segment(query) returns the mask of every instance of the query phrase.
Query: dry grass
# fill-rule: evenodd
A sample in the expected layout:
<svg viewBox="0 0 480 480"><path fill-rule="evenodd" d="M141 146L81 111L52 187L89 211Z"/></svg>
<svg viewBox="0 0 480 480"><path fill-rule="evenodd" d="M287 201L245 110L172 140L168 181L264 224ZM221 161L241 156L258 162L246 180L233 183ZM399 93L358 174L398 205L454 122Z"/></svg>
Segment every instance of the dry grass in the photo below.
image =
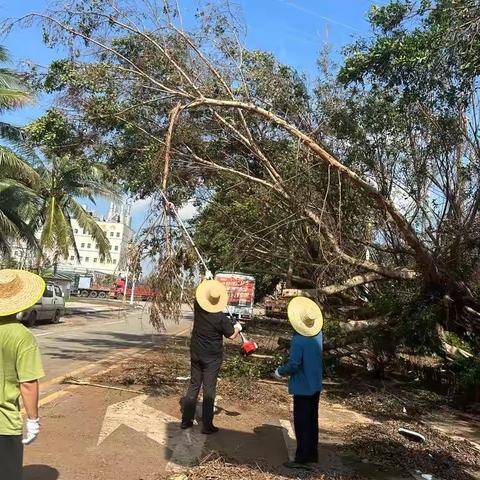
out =
<svg viewBox="0 0 480 480"><path fill-rule="evenodd" d="M257 464L248 465L231 462L214 452L212 452L197 466L192 468L184 474L184 479L193 480L286 480L299 479L332 480L362 480L364 477L338 474L323 474L317 471L311 472L302 472L288 473L284 471L273 471L269 466L256 463ZM180 479L180 476L166 476L161 478Z"/></svg>
<svg viewBox="0 0 480 480"><path fill-rule="evenodd" d="M346 442L360 457L378 465L399 467L399 465L406 470L415 471L419 470L423 473L432 474L437 478L452 480L473 480L478 477L468 472L480 472L480 453L466 441L456 441L418 422L392 420L366 425L353 425L345 430L344 435ZM425 442L418 443L406 438L397 431L401 427L418 432L426 438Z"/></svg>

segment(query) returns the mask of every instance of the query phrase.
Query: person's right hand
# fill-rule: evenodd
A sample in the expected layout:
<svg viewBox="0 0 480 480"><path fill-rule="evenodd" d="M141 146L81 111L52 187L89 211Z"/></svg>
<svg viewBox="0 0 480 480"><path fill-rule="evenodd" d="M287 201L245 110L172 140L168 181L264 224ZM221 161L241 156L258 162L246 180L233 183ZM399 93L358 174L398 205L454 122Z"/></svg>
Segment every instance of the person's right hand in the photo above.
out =
<svg viewBox="0 0 480 480"><path fill-rule="evenodd" d="M233 326L234 328L237 332L241 332L243 329L242 325L238 322L235 322Z"/></svg>
<svg viewBox="0 0 480 480"><path fill-rule="evenodd" d="M24 445L28 445L32 443L37 437L40 431L40 422L39 418L35 419L32 419L28 418L26 422L26 436L23 438L22 442Z"/></svg>

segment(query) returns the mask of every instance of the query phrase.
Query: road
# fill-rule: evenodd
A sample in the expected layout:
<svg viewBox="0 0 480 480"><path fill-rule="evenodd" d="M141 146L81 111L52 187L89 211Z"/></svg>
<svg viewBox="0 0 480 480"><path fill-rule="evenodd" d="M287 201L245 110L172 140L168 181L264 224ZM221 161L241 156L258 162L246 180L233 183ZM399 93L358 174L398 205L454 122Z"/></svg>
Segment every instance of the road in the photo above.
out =
<svg viewBox="0 0 480 480"><path fill-rule="evenodd" d="M103 302L105 303L84 304L78 309L76 304L74 312L84 311L65 316L59 324L40 324L32 329L41 349L43 363L46 376L41 383L49 386L41 390L45 395L62 377L70 375L77 370L82 369L118 353L137 347L147 347L157 343L161 334L155 331L149 323L147 308L129 308L115 302ZM179 323L171 322L167 324L167 334L186 334L190 328L192 316L190 312L185 311L184 317Z"/></svg>

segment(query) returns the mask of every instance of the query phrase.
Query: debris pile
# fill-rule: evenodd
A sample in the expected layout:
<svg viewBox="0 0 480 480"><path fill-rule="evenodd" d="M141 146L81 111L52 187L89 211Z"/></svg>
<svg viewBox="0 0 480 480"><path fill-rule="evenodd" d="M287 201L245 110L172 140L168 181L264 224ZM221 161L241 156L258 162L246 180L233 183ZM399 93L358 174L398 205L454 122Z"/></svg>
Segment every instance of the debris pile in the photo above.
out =
<svg viewBox="0 0 480 480"><path fill-rule="evenodd" d="M292 474L284 474L280 471L273 471L271 466L264 466L260 464L250 465L231 463L226 459L216 454L211 454L198 465L187 472L184 476L184 480L286 480L292 480ZM319 472L304 472L298 471L294 477L298 479L333 480L361 480L362 477L357 476L334 474L323 474ZM174 480L175 476L166 478Z"/></svg>
<svg viewBox="0 0 480 480"><path fill-rule="evenodd" d="M140 357L130 359L128 363L119 366L94 377L95 382L102 383L109 385L119 385L128 386L137 385L142 386L147 390L154 390L156 394L166 395L178 393L184 389L184 382L177 381L177 376L189 376L189 364L188 359L183 352L168 351L162 350L161 352L153 351Z"/></svg>
<svg viewBox="0 0 480 480"><path fill-rule="evenodd" d="M408 471L416 471L427 472L435 477L453 480L471 480L475 479L474 472L480 472L480 452L466 441L456 441L420 423L394 420L364 425L352 425L345 430L344 434L347 445L353 449L361 458L373 463L384 466L401 466ZM417 432L425 437L425 441L417 442L410 439L398 431L403 428Z"/></svg>
<svg viewBox="0 0 480 480"><path fill-rule="evenodd" d="M447 402L446 398L433 392L424 390L417 387L410 390L406 384L396 384L384 382L380 385L368 385L365 381L361 382L351 381L347 383L341 377L336 387L327 387L324 393L324 398L336 403L340 403L350 409L364 413L378 419L401 419L409 417L416 418L434 409L445 406Z"/></svg>

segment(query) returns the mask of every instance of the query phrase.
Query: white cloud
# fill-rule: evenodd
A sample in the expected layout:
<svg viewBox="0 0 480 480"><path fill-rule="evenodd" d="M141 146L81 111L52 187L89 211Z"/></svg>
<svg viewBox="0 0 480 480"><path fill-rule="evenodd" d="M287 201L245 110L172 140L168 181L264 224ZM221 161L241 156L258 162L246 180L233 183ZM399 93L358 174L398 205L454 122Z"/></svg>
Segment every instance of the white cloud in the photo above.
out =
<svg viewBox="0 0 480 480"><path fill-rule="evenodd" d="M194 205L194 201L195 200L191 199L181 207L178 211L179 216L182 221L187 221L191 220L197 216L199 212L198 208Z"/></svg>
<svg viewBox="0 0 480 480"><path fill-rule="evenodd" d="M145 213L146 210L149 209L152 201L152 197L146 197L146 198L135 201L132 206L132 215Z"/></svg>

